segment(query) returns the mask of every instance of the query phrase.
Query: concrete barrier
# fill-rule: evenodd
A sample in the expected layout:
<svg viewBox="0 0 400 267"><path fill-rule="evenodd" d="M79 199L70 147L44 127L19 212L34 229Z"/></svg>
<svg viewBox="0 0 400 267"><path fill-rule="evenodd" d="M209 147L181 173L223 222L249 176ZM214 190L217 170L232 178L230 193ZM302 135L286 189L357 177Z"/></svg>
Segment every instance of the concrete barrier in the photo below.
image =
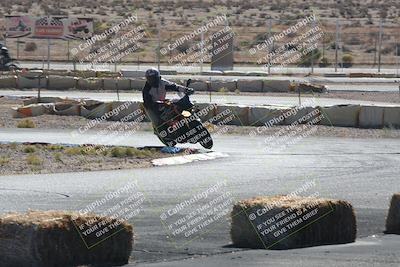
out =
<svg viewBox="0 0 400 267"><path fill-rule="evenodd" d="M289 91L291 84L290 80L263 80L263 92L289 92Z"/></svg>
<svg viewBox="0 0 400 267"><path fill-rule="evenodd" d="M400 128L400 107L384 107L384 126L387 127Z"/></svg>
<svg viewBox="0 0 400 267"><path fill-rule="evenodd" d="M216 113L211 120L214 120L211 123L222 126L226 125L230 125L243 126L249 125L249 107L242 106L224 105L218 105L217 108Z"/></svg>
<svg viewBox="0 0 400 267"><path fill-rule="evenodd" d="M282 125L284 121L284 117L283 117L282 113L285 109L284 108L274 107L250 107L249 110L249 114L248 121L250 126L262 126L266 125L269 127L276 125Z"/></svg>
<svg viewBox="0 0 400 267"><path fill-rule="evenodd" d="M299 108L295 107L291 109L285 109L282 113L284 114L285 118L283 124L286 125L304 124L309 123L313 125L317 125L320 124L321 120L322 117L319 115L322 115L320 109L316 107L310 107L306 106L308 107L301 107Z"/></svg>
<svg viewBox="0 0 400 267"><path fill-rule="evenodd" d="M46 77L42 77L41 79L37 78L29 78L21 76L18 76L17 81L17 88L20 89L42 88L46 88L47 86L47 81Z"/></svg>
<svg viewBox="0 0 400 267"><path fill-rule="evenodd" d="M121 73L123 77L136 78L140 78L145 77L145 71L143 70L127 70L121 69L120 73Z"/></svg>
<svg viewBox="0 0 400 267"><path fill-rule="evenodd" d="M386 229L385 233L388 234L400 234L400 193L395 193L392 197L389 210L388 215L386 219Z"/></svg>
<svg viewBox="0 0 400 267"><path fill-rule="evenodd" d="M223 71L223 75L228 76L245 76L247 73L243 71L232 71L226 70L228 71Z"/></svg>
<svg viewBox="0 0 400 267"><path fill-rule="evenodd" d="M237 83L237 88L242 92L262 92L263 86L263 81L261 80L238 80Z"/></svg>
<svg viewBox="0 0 400 267"><path fill-rule="evenodd" d="M237 89L237 82L235 81L211 81L211 91L219 92L220 91L224 91L222 90L233 92Z"/></svg>
<svg viewBox="0 0 400 267"><path fill-rule="evenodd" d="M105 90L109 90L116 91L117 89L117 84L119 90L131 90L132 86L131 85L131 80L129 79L118 79L108 78L104 78L103 81L103 87Z"/></svg>
<svg viewBox="0 0 400 267"><path fill-rule="evenodd" d="M141 102L128 102L116 101L111 103L111 107L113 111L113 115L110 119L110 120L117 121L132 122L133 121L137 122L141 122L146 121L146 115L143 106Z"/></svg>
<svg viewBox="0 0 400 267"><path fill-rule="evenodd" d="M340 200L322 199L307 197L285 196L278 196L274 197L258 197L241 201L235 204L231 213L231 228L230 232L232 241L235 246L239 247L263 249L274 249L281 250L333 244L341 244L354 242L356 238L356 234L357 230L355 213L351 204L345 201Z"/></svg>
<svg viewBox="0 0 400 267"><path fill-rule="evenodd" d="M247 76L268 76L268 73L267 72L259 71L255 71L251 72L247 72L246 75Z"/></svg>
<svg viewBox="0 0 400 267"><path fill-rule="evenodd" d="M102 90L103 88L103 84L102 79L94 78L84 79L86 78L80 78L77 83L77 89L82 90Z"/></svg>
<svg viewBox="0 0 400 267"><path fill-rule="evenodd" d="M198 112L196 112L196 113L202 121L205 121L209 120L217 114L217 105L215 104L209 103L211 104L203 103L197 103L196 105L198 108Z"/></svg>
<svg viewBox="0 0 400 267"><path fill-rule="evenodd" d="M132 79L130 83L130 85L131 89L135 90L139 90L140 91L144 88L146 81L143 79Z"/></svg>
<svg viewBox="0 0 400 267"><path fill-rule="evenodd" d="M195 81L191 83L190 86L192 88L196 91L208 91L208 86L206 82L204 81ZM211 85L210 88L211 90Z"/></svg>
<svg viewBox="0 0 400 267"><path fill-rule="evenodd" d="M1 267L30 267L39 266L43 267L68 266L81 266L85 265L96 266L104 265L109 266L120 266L128 263L134 241L132 225L117 219L92 215L83 215L75 213L56 211L30 211L26 213L10 213L0 217L0 251ZM99 237L95 236L99 232L103 233Z"/></svg>
<svg viewBox="0 0 400 267"><path fill-rule="evenodd" d="M323 107L319 107L321 113L324 117L319 124L323 125L331 126L352 127L358 127L360 109L360 105L335 105L337 106Z"/></svg>
<svg viewBox="0 0 400 267"><path fill-rule="evenodd" d="M17 76L3 76L1 77L0 78L0 88L17 88Z"/></svg>
<svg viewBox="0 0 400 267"><path fill-rule="evenodd" d="M383 128L384 120L384 109L383 107L375 106L361 106L359 117L359 127L364 128Z"/></svg>
<svg viewBox="0 0 400 267"><path fill-rule="evenodd" d="M48 79L48 88L51 90L64 90L73 89L77 88L77 78L68 76L49 76Z"/></svg>

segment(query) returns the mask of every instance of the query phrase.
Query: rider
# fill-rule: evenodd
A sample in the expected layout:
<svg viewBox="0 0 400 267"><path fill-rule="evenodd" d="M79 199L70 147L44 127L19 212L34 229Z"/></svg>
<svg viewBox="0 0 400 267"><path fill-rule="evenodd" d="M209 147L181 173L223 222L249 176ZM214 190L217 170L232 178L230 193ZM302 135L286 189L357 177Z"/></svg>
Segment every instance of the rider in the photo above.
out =
<svg viewBox="0 0 400 267"><path fill-rule="evenodd" d="M143 97L144 105L151 118L152 122L156 125L160 125L162 121L160 117L163 111L164 106L162 102L166 100L166 95L167 91L184 92L182 93L191 94L195 91L191 88L185 87L169 81L162 78L159 71L155 68L151 68L146 71L145 75L146 79L146 83L143 89Z"/></svg>
<svg viewBox="0 0 400 267"><path fill-rule="evenodd" d="M0 53L0 65L4 65L8 63L9 61L10 63L11 58L9 54L8 50L5 46L1 46Z"/></svg>

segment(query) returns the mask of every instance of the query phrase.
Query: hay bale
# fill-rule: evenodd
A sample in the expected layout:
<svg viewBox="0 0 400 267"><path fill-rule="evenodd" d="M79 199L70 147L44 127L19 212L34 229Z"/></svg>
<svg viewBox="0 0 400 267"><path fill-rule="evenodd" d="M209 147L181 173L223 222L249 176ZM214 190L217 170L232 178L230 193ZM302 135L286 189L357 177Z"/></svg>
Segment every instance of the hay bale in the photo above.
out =
<svg viewBox="0 0 400 267"><path fill-rule="evenodd" d="M337 200L282 196L274 197L259 197L238 202L233 208L231 215L232 219L230 232L233 244L239 247L274 249L289 249L322 245L339 244L354 242L356 237L356 220L353 208L348 202Z"/></svg>
<svg viewBox="0 0 400 267"><path fill-rule="evenodd" d="M107 218L91 215L80 215L71 213L54 211L31 211L25 214L12 213L0 217L0 252L1 266L6 267L18 266L22 267L35 266L40 266L44 267L53 266L75 266L89 264L122 265L127 263L132 249L133 241L133 235L132 226L124 222L118 221L114 219L108 219L110 224L120 222L119 226L115 228L113 235L110 234L107 239L101 240L94 235L86 238L79 232L78 227L87 223L91 227L107 219ZM96 244L91 247L87 244ZM100 228L104 229L105 225ZM97 244L92 243L98 241Z"/></svg>
<svg viewBox="0 0 400 267"><path fill-rule="evenodd" d="M392 197L388 215L386 221L386 229L385 233L390 234L400 234L400 193L395 193Z"/></svg>

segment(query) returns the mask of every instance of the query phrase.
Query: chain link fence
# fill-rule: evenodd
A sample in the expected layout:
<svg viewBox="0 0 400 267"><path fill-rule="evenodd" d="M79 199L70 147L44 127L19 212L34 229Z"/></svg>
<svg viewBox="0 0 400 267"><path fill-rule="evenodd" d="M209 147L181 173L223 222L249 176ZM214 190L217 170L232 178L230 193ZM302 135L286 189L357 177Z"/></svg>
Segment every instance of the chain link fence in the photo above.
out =
<svg viewBox="0 0 400 267"><path fill-rule="evenodd" d="M209 67L211 58L206 56L207 52L207 42L212 42L212 35L218 33L229 25L229 30L234 36L234 64L235 68L247 66L255 69L262 68L268 61L259 60L282 47L293 49L290 45L292 40L305 33L308 29L317 25L322 33L322 37L315 41L312 51L304 56L285 64L285 71L289 73L292 68L302 67L308 72L312 72L317 68L321 70L340 72L346 70L360 71L367 69L374 71L384 71L389 69L398 73L399 65L400 41L400 26L398 22L391 20L351 19L317 18L313 25L308 25L277 40L262 49L256 49L272 36L278 35L302 20L284 20L266 19L265 24L254 27L248 27L233 24L228 14L225 21L221 21L203 31L199 30L219 16L217 15L199 22L196 20L185 20L179 19L172 21L147 22L143 17L117 34L112 36L99 43L95 43L86 53L91 53L103 45L122 35L138 25L142 25L146 35L137 42L138 48L121 58L113 64L109 64L111 69L118 65L130 64L139 68L143 65L159 65L170 68L177 68L187 66L195 67L199 71ZM0 41L7 45L13 57L21 61L41 61L44 68L49 54L51 62L59 61L66 62L79 61L85 58L85 54L76 59L71 53L71 49L78 47L84 41L70 40L48 40L21 38L16 39L4 38ZM276 64L260 70L269 71L279 69ZM257 51L252 54L252 49Z"/></svg>

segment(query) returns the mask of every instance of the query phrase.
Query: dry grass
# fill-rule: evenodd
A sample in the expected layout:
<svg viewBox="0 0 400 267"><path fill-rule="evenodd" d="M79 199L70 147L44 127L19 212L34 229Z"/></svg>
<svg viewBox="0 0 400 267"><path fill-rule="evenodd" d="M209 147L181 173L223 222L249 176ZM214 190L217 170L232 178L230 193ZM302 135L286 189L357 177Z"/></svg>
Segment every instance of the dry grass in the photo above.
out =
<svg viewBox="0 0 400 267"><path fill-rule="evenodd" d="M233 208L231 215L232 219L231 228L231 237L234 245L241 247L273 249L288 249L313 246L354 242L356 237L356 218L351 204L344 201L312 198L278 196L276 197L259 197L238 202ZM258 215L252 222L248 216L253 213L257 215L257 211L262 211L267 207L271 207ZM312 217L308 218L303 216L311 214L312 210L316 212ZM290 218L293 216L287 223L281 224L286 219ZM271 222L266 226L261 224L265 222ZM275 235L278 231L282 231L279 235ZM296 220L299 223L293 224ZM268 229L272 229L269 231L264 231ZM286 213L281 217L282 213ZM260 224L262 227L258 228Z"/></svg>
<svg viewBox="0 0 400 267"><path fill-rule="evenodd" d="M400 193L397 193L393 195L391 200L390 207L387 219L386 220L386 229L385 233L390 234L400 234Z"/></svg>
<svg viewBox="0 0 400 267"><path fill-rule="evenodd" d="M36 127L34 122L32 120L28 119L23 119L25 120L21 120L17 123L17 127L20 128L34 128Z"/></svg>
<svg viewBox="0 0 400 267"><path fill-rule="evenodd" d="M110 149L110 154L113 157L123 158L124 157L129 157L144 158L153 156L156 151L151 149L140 149L128 147L115 147Z"/></svg>
<svg viewBox="0 0 400 267"><path fill-rule="evenodd" d="M26 146L23 151L26 153L34 153L36 150L34 146Z"/></svg>
<svg viewBox="0 0 400 267"><path fill-rule="evenodd" d="M132 226L124 222L119 221L94 215L81 215L68 212L54 211L31 211L24 214L12 213L0 217L0 257L2 261L2 266L74 266L92 264L101 264L105 266L109 266L122 265L128 263L133 243L133 231ZM107 220L109 224L118 222L119 226L115 230L106 240L103 239L99 240L95 236L85 239L86 245L79 233L77 226L87 223L91 227L96 224ZM87 243L101 241L95 246L88 249Z"/></svg>
<svg viewBox="0 0 400 267"><path fill-rule="evenodd" d="M10 158L7 156L1 156L0 159L0 166L2 166L6 164L10 161Z"/></svg>
<svg viewBox="0 0 400 267"><path fill-rule="evenodd" d="M38 156L33 154L28 156L27 156L26 160L29 165L38 166L42 165L43 164L43 160Z"/></svg>

